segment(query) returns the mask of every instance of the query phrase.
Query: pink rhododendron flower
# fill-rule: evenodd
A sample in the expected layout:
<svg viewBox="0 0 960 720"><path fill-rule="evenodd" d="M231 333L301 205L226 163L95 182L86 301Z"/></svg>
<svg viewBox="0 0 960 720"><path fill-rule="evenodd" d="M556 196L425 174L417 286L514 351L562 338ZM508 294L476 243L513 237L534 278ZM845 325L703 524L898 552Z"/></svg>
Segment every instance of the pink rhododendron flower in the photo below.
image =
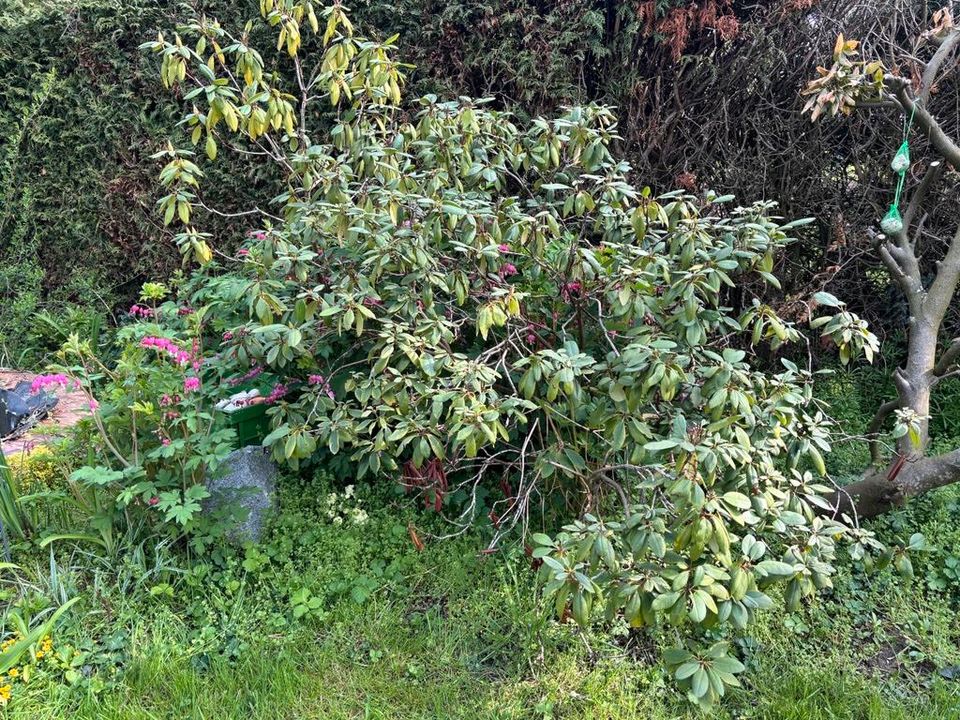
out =
<svg viewBox="0 0 960 720"><path fill-rule="evenodd" d="M256 365L244 375L238 378L233 378L228 381L229 386L235 386L259 376L262 372L262 368Z"/></svg>
<svg viewBox="0 0 960 720"><path fill-rule="evenodd" d="M95 412L99 407L99 402L95 399L90 399L88 403L88 406L91 412Z"/></svg>
<svg viewBox="0 0 960 720"><path fill-rule="evenodd" d="M155 496L151 497L148 501L149 506L156 506L159 502L159 497Z"/></svg>
<svg viewBox="0 0 960 720"><path fill-rule="evenodd" d="M66 389L70 386L71 382L69 378L63 374L47 374L38 376L32 381L30 390L33 395L43 390L45 391L52 388L60 387Z"/></svg>
<svg viewBox="0 0 960 720"><path fill-rule="evenodd" d="M509 245L504 243L501 243L498 247L499 251L503 253L505 253L510 252L510 248L511 249Z"/></svg>
<svg viewBox="0 0 960 720"><path fill-rule="evenodd" d="M515 265L511 263L506 263L500 267L499 273L502 278L508 277L517 274L517 269Z"/></svg>
<svg viewBox="0 0 960 720"><path fill-rule="evenodd" d="M265 400L266 403L275 403L286 395L288 391L288 387L282 383L278 383L273 388Z"/></svg>
<svg viewBox="0 0 960 720"><path fill-rule="evenodd" d="M232 340L234 336L232 332L226 331L228 332L223 333L222 337L224 341L228 341Z"/></svg>
<svg viewBox="0 0 960 720"><path fill-rule="evenodd" d="M311 374L308 378L308 383L315 386L317 385L321 386L321 389L329 398L334 399L334 394L327 381L322 375L316 374Z"/></svg>
<svg viewBox="0 0 960 720"><path fill-rule="evenodd" d="M579 295L582 289L581 283L576 281L572 281L563 285L561 289L561 296L564 301L569 301L571 298Z"/></svg>
<svg viewBox="0 0 960 720"><path fill-rule="evenodd" d="M184 379L184 391L188 393L199 390L201 385L199 378L191 376Z"/></svg>

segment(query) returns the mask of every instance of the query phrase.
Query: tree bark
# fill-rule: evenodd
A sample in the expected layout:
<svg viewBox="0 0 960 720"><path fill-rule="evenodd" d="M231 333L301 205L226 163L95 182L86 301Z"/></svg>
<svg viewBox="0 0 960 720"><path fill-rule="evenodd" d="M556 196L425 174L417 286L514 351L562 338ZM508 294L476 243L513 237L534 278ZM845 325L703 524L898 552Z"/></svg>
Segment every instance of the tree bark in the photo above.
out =
<svg viewBox="0 0 960 720"><path fill-rule="evenodd" d="M909 499L946 485L960 481L960 448L943 455L931 457L916 457L895 463L887 470L869 472L862 479L844 487L829 499L836 515L846 514L859 519L872 518L903 506Z"/></svg>
<svg viewBox="0 0 960 720"><path fill-rule="evenodd" d="M898 450L901 456L911 458L923 455L929 442L929 421L931 392L934 379L933 370L936 363L937 340L940 321L928 318L921 313L921 317L912 317L908 337L907 360L904 369L897 371L894 378L900 401L900 407L912 409L919 417L919 443L915 444L908 434L898 440Z"/></svg>

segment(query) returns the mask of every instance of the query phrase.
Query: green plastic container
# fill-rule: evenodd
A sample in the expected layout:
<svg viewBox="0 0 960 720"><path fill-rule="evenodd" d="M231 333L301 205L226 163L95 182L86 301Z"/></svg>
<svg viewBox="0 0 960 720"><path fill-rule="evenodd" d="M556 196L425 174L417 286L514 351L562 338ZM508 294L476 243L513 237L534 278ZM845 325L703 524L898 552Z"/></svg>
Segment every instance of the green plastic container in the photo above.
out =
<svg viewBox="0 0 960 720"><path fill-rule="evenodd" d="M222 420L223 426L233 428L237 434L236 443L237 448L253 445L260 445L270 430L267 412L268 405L263 403L253 405L228 413L219 410ZM262 375L250 381L230 389L230 395L258 388L262 396L267 396L275 384L275 379L271 376Z"/></svg>
<svg viewBox="0 0 960 720"><path fill-rule="evenodd" d="M261 445L263 440L269 432L269 419L266 413L267 404L257 404L237 410L231 413L223 413L226 419L225 426L234 428L237 436L236 443L238 448L254 445Z"/></svg>

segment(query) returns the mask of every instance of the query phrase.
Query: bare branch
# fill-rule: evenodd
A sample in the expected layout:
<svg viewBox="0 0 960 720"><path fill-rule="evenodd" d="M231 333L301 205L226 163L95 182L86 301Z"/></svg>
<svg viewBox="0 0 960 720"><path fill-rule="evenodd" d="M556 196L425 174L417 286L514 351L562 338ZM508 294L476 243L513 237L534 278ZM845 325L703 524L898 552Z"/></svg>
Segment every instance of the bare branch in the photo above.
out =
<svg viewBox="0 0 960 720"><path fill-rule="evenodd" d="M936 276L930 286L924 302L924 308L929 318L939 326L949 307L955 293L960 277L960 227L958 227L943 259L939 262Z"/></svg>
<svg viewBox="0 0 960 720"><path fill-rule="evenodd" d="M939 161L931 162L920 183L913 192L908 206L903 216L904 229L908 232L912 222L919 208L922 204L933 185L938 181L945 167L943 163Z"/></svg>
<svg viewBox="0 0 960 720"><path fill-rule="evenodd" d="M900 260L903 256L902 249L886 241L878 239L877 248L883 262L901 289L910 306L911 312L914 316L921 310L922 298L922 289L919 278L914 278L908 270Z"/></svg>
<svg viewBox="0 0 960 720"><path fill-rule="evenodd" d="M952 54L960 41L960 29L954 29L947 37L942 40L940 45L923 72L918 98L922 102L926 102L935 84L936 77L942 66Z"/></svg>
<svg viewBox="0 0 960 720"><path fill-rule="evenodd" d="M933 375L939 377L943 376L950 371L954 363L960 360L960 336L953 339L951 345L944 352L932 371Z"/></svg>
<svg viewBox="0 0 960 720"><path fill-rule="evenodd" d="M915 121L923 130L936 150L949 162L955 167L960 168L960 149L946 133L940 124L926 109L923 104L917 101L911 96L909 80L888 74L885 78L885 83L893 92L904 111L909 114L913 113Z"/></svg>
<svg viewBox="0 0 960 720"><path fill-rule="evenodd" d="M879 464L881 459L880 454L880 445L877 437L885 419L895 410L900 406L900 399L893 399L881 405L871 422L867 430L868 442L872 464Z"/></svg>

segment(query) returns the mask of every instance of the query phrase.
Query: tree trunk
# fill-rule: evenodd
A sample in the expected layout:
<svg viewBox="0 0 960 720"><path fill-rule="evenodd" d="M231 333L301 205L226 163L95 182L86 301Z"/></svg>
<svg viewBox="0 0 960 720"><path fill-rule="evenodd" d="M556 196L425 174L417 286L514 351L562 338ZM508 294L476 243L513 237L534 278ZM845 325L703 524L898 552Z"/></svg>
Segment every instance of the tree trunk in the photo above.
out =
<svg viewBox="0 0 960 720"><path fill-rule="evenodd" d="M829 499L838 512L861 518L871 518L902 506L908 499L945 485L960 481L960 449L937 457L924 457L929 441L929 420L931 392L935 379L934 370L936 357L939 323L922 316L912 318L908 342L907 364L895 372L894 379L898 390L899 407L913 410L919 418L919 444L907 434L898 440L897 455L888 469L867 471L861 480L844 487Z"/></svg>
<svg viewBox="0 0 960 720"><path fill-rule="evenodd" d="M919 443L915 444L908 434L904 436L898 441L898 451L901 457L918 458L923 456L929 442L929 422L931 391L934 378L933 369L935 365L939 324L924 317L916 317L911 320L908 342L907 362L905 368L897 371L894 377L900 400L900 407L913 410L919 418Z"/></svg>
<svg viewBox="0 0 960 720"><path fill-rule="evenodd" d="M900 228L878 236L878 252L892 279L899 286L910 309L906 364L895 371L893 377L897 390L897 399L881 406L870 426L871 458L875 464L879 458L879 435L885 419L896 409L912 411L915 430L897 439L897 455L887 470L868 470L861 479L839 490L831 499L836 511L860 518L873 517L900 506L909 499L939 487L960 481L960 449L935 457L927 457L931 392L940 380L955 373L953 369L960 357L960 338L953 340L936 360L941 327L960 283L960 225L955 231L931 281L925 284L917 249L923 223L921 208L930 190L939 180L947 164L960 169L960 145L924 106L945 66L955 67L954 56L960 44L960 28L951 28L932 57L923 68L918 94L914 95L914 79L885 74L882 92L885 101L899 108L904 118L916 119L917 126L928 138L937 158L929 163L921 181L911 189L909 202Z"/></svg>
<svg viewBox="0 0 960 720"><path fill-rule="evenodd" d="M887 470L869 472L860 480L844 487L829 499L838 514L847 514L861 519L874 517L900 507L909 499L940 487L960 481L960 449L934 457L914 457L898 461Z"/></svg>

